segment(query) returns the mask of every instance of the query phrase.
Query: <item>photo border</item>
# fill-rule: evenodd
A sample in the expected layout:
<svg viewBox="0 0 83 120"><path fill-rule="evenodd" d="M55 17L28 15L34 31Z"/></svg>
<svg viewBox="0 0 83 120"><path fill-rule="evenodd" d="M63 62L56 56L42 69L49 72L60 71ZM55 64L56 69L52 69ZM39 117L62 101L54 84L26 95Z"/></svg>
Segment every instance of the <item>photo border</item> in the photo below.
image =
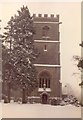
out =
<svg viewBox="0 0 83 120"><path fill-rule="evenodd" d="M47 120L45 119L50 120L83 120L83 108L82 110L83 107L81 107L81 118L3 118L0 120L29 120L27 119L34 120L45 120L43 119ZM82 35L83 29L83 21L82 23L83 19L83 0L81 3L81 41L83 41L83 33ZM0 52L1 50L0 58L1 56L0 66L1 72L2 70L2 62L1 64L2 58L2 44L0 41ZM81 87L81 101L83 101L83 91ZM83 50L81 47L81 57L83 57ZM1 84L0 93L2 93L2 86ZM2 99L0 95L0 101ZM47 2L47 1L46 0L46 2ZM2 76L1 75L1 77L2 77ZM81 78L82 78L82 77L81 76Z"/></svg>

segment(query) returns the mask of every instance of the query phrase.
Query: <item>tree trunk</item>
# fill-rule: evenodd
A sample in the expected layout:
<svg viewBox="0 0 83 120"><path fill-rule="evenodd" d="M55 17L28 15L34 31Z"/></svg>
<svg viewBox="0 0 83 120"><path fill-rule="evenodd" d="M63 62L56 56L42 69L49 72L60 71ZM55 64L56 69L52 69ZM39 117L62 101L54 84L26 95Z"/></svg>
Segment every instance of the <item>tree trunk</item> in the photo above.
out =
<svg viewBox="0 0 83 120"><path fill-rule="evenodd" d="M10 92L11 90L10 83L8 83L8 103L10 103Z"/></svg>
<svg viewBox="0 0 83 120"><path fill-rule="evenodd" d="M25 88L23 88L22 91L22 103L25 104L26 103L26 99Z"/></svg>

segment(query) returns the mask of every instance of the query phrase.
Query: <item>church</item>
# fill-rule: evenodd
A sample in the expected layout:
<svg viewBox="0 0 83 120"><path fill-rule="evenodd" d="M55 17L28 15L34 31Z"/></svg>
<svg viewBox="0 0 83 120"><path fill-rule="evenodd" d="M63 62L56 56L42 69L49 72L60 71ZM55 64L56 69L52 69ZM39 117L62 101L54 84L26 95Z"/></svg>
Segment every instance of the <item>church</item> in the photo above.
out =
<svg viewBox="0 0 83 120"><path fill-rule="evenodd" d="M60 57L60 39L59 24L60 26L61 22L59 22L59 15L54 16L54 14L51 14L49 17L48 14L43 14L45 15L40 14L36 15L37 14L33 14L34 26L36 33L34 36L34 42L35 46L38 50L39 52L39 56L34 63L34 64L36 68L37 72L38 88L37 88L32 92L31 97L32 95L34 99L35 97L34 101L40 102L44 104L51 103L49 102L53 99L61 98L62 94L62 85L60 81L61 72Z"/></svg>

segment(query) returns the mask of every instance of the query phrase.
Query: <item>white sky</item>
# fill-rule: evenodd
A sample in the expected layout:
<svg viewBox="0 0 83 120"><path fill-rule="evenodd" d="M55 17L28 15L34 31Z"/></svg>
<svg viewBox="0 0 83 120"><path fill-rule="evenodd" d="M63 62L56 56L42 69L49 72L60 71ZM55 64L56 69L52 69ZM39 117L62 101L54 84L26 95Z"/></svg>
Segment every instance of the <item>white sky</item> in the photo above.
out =
<svg viewBox="0 0 83 120"><path fill-rule="evenodd" d="M80 0L69 0L66 2L64 2L65 0L61 2L60 1L62 0L57 0L60 2L53 2L53 0L49 1L45 0L45 2L38 2L35 0L29 0L27 3L27 0L2 0L0 3L0 18L2 21L2 29L4 25L5 27L6 25L6 24L10 19L10 17L17 13L17 10L24 5L27 5L29 9L31 14L36 13L36 14L40 13L45 14L45 13L49 14L54 13L55 15L58 14L60 15L60 21L63 23L60 25L60 29L61 35L60 33L61 49L61 80L63 83L67 83L71 84L74 89L75 87L75 91L78 92L79 86L78 86L80 79L79 80L79 75L73 76L71 75L76 72L76 73L79 72L77 68L73 59L73 55L80 55L81 53L81 49L79 45L79 44L81 41L81 5ZM73 2L68 2L71 1Z"/></svg>

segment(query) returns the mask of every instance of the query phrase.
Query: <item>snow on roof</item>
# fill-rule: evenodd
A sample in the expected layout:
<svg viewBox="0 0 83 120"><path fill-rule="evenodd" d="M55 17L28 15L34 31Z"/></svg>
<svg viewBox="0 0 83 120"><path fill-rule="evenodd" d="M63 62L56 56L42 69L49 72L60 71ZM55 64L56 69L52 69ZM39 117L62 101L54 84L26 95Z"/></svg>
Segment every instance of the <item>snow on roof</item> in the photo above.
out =
<svg viewBox="0 0 83 120"><path fill-rule="evenodd" d="M50 88L46 88L46 90L42 89L44 88L39 88L38 91L41 92L46 91L47 92L51 92L51 89Z"/></svg>

